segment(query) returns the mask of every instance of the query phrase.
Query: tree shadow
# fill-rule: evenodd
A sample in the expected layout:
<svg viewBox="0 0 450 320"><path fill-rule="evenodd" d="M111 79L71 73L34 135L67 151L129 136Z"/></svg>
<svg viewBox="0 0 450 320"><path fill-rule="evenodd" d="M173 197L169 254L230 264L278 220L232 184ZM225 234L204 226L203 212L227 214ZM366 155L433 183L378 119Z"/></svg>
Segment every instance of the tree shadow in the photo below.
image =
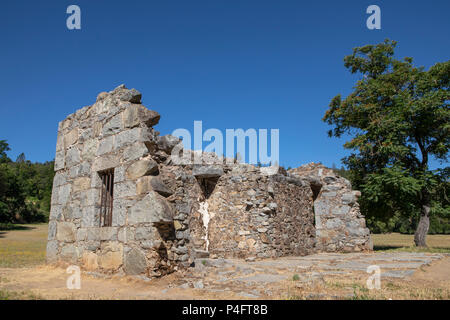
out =
<svg viewBox="0 0 450 320"><path fill-rule="evenodd" d="M450 253L450 247L416 247L412 246L392 245L382 245L380 246L374 246L373 249L375 252L378 251L397 251L408 252L417 253L421 252L430 253Z"/></svg>
<svg viewBox="0 0 450 320"><path fill-rule="evenodd" d="M36 229L36 227L33 227L24 225L6 224L0 224L0 237L5 234L9 231L30 230Z"/></svg>
<svg viewBox="0 0 450 320"><path fill-rule="evenodd" d="M398 245L384 245L378 246L380 245L374 245L373 247L373 251L380 251L391 250L395 249L404 248L404 246Z"/></svg>

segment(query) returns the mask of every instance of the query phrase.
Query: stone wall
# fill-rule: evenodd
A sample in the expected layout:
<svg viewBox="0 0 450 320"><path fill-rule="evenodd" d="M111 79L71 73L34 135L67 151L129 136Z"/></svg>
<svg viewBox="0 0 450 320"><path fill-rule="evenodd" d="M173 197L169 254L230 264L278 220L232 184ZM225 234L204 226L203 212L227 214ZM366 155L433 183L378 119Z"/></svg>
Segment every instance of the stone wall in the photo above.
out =
<svg viewBox="0 0 450 320"><path fill-rule="evenodd" d="M175 146L178 150L182 145L179 139L170 135L162 136L152 128L161 120L158 113L141 105L141 94L134 89L128 90L122 85L110 92L100 93L95 103L72 114L59 124L55 162L55 175L53 187L47 249L47 261L53 263L61 261L81 266L85 269L108 273L119 273L152 277L163 275L183 267L190 267L196 259L201 257L260 258L310 254L317 249L324 251L354 251L368 249L370 238L356 201L358 192L352 192L349 182L335 175L324 167L311 166L301 167L288 173L283 170L272 176L262 174L259 168L234 161L218 162L217 155L202 153L208 164L198 165L187 164L175 165L170 155ZM102 182L100 176L106 170L114 170L112 226L100 226L100 215ZM192 160L196 152L185 150Z"/></svg>
<svg viewBox="0 0 450 320"><path fill-rule="evenodd" d="M344 178L339 176L332 170L320 164L311 163L289 171L290 174L304 179L310 183L314 196L315 227L316 231L316 248L318 251L331 252L346 252L372 250L373 245L370 236L370 230L366 228L364 216L361 214L357 200L360 195L360 191L353 191L350 182Z"/></svg>
<svg viewBox="0 0 450 320"><path fill-rule="evenodd" d="M303 255L313 252L315 243L314 218L312 207L312 194L309 185L300 179L288 178L280 174L268 177L260 174L259 168L244 164L232 165L190 165L182 166L164 165L159 173L162 180L174 193L167 199L172 202L175 209L174 226L177 245L173 254L179 257L185 267L190 265L195 259L208 256L234 258L261 257L276 257L288 255ZM204 180L210 183L210 190L203 188Z"/></svg>
<svg viewBox="0 0 450 320"><path fill-rule="evenodd" d="M138 91L121 86L108 93L100 93L94 105L84 108L69 116L59 124L55 163L55 175L52 197L47 250L47 258L49 262L63 261L80 264L87 269L105 272L124 272L128 274L146 274L150 276L170 271L177 265L169 259L168 253L176 242L173 226L174 207L165 198L170 194L156 191L146 185L153 179L158 180L160 164L151 155L157 153L160 139L152 127L158 123L160 117L157 112L149 110L140 104L141 95ZM99 173L108 169L114 169L114 194L112 218L112 226L101 227L99 221L102 182Z"/></svg>
<svg viewBox="0 0 450 320"><path fill-rule="evenodd" d="M308 254L314 250L314 233L311 189L308 185L299 180L288 181L286 177L280 174L268 176L261 175L259 168L244 164L237 164L231 167L225 166L224 174L218 177L211 195L207 198L201 193L198 207L193 213L191 224L191 232L193 239L202 250L208 251L213 256L236 258L258 257L258 258Z"/></svg>

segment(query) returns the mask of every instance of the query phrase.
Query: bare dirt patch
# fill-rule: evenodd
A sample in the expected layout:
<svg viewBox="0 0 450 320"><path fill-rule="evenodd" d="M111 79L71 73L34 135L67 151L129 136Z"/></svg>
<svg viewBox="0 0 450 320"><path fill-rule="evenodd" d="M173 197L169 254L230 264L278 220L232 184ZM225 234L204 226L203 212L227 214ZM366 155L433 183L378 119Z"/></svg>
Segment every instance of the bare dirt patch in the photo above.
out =
<svg viewBox="0 0 450 320"><path fill-rule="evenodd" d="M176 283L184 283L183 276L181 273L175 273L162 278L149 281L145 281L128 277L96 277L83 272L81 279L81 290L71 290L67 289L66 282L69 275L64 268L45 266L33 267L35 268L7 269L4 268L0 269L0 291L25 293L29 294L32 298L57 300L60 299L86 299L90 300L117 299L123 300L148 299L204 299L237 298L233 295L216 295L201 290L178 288Z"/></svg>
<svg viewBox="0 0 450 320"><path fill-rule="evenodd" d="M130 277L96 275L91 273L82 272L81 290L68 290L65 284L69 275L63 267L41 266L29 268L0 268L0 292L24 293L22 298L27 299L214 299L450 299L450 257L416 253L388 254L317 255L302 257L294 257L248 262L240 260L209 259L184 272L177 272L161 278L148 281ZM376 263L383 267L381 290L367 290L366 283L368 275L365 271L366 265ZM404 274L400 271L410 271Z"/></svg>

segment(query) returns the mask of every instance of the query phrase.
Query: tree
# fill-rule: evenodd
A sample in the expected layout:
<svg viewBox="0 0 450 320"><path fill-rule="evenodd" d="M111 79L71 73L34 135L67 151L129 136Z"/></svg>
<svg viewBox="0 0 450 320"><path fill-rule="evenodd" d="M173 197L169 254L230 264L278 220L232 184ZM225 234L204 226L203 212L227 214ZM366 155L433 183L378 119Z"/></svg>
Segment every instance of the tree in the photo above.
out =
<svg viewBox="0 0 450 320"><path fill-rule="evenodd" d="M384 215L398 212L413 215L417 212L419 217L414 239L416 246L426 246L425 238L429 228L430 211L441 177L439 172L428 167L431 156L443 162L448 160L450 121L449 99L450 61L435 64L427 70L422 67L414 67L412 58L407 57L402 60L394 59L395 42L387 39L383 43L355 48L352 54L344 58L345 67L353 74L361 74L353 90L344 100L340 94L333 98L323 120L334 128L328 132L329 136L340 137L347 133L352 139L344 144L345 148L353 150L352 154L342 160L351 171L354 180L361 188L365 203L374 203L393 209L389 212L377 212Z"/></svg>
<svg viewBox="0 0 450 320"><path fill-rule="evenodd" d="M14 221L17 213L20 213L25 206L25 195L17 177L15 170L9 164L5 163L0 163L0 223L3 222L9 223Z"/></svg>
<svg viewBox="0 0 450 320"><path fill-rule="evenodd" d="M5 140L0 140L0 223L31 222L41 222L46 220L49 214L50 208L52 189L52 185L54 174L54 162L36 163L32 163L26 159L25 154L21 153L17 158L16 162L12 162L6 155L6 151L11 150Z"/></svg>
<svg viewBox="0 0 450 320"><path fill-rule="evenodd" d="M23 153L21 153L16 159L16 163L24 163L26 160L25 154Z"/></svg>
<svg viewBox="0 0 450 320"><path fill-rule="evenodd" d="M8 143L7 144L6 140L0 140L0 163L4 163L11 162L11 159L7 156L6 151L10 151L10 149Z"/></svg>

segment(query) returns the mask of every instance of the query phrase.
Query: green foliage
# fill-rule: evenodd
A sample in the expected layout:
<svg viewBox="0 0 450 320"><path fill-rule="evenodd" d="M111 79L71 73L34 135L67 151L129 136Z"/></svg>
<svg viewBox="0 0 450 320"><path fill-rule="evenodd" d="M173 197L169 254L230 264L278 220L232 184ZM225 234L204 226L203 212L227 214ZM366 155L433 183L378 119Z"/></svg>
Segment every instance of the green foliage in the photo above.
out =
<svg viewBox="0 0 450 320"><path fill-rule="evenodd" d="M351 172L347 170L343 167L339 168L341 169L333 168L333 171L340 176L347 179L347 180L351 180Z"/></svg>
<svg viewBox="0 0 450 320"><path fill-rule="evenodd" d="M428 166L429 158L433 157L445 164L448 159L450 132L450 91L450 61L435 64L428 71L412 66L412 58L394 59L395 41L386 40L379 44L354 48L353 54L344 58L345 65L350 71L361 75L354 88L353 92L344 99L339 95L333 98L323 120L334 128L328 132L330 136L340 137L345 134L352 136L351 140L345 143L344 147L354 151L342 161L349 169L349 178L355 187L362 191L361 210L367 217L368 224L372 231L382 231L396 229L409 234L415 226L423 206L431 207L431 221L430 232L435 232L448 230L450 209L448 201L448 166L442 170L430 170Z"/></svg>
<svg viewBox="0 0 450 320"><path fill-rule="evenodd" d="M360 201L361 209L366 215L366 223L372 233L385 233L396 232L404 234L413 234L416 228L420 210L412 204L417 201L414 192L418 188L415 184L415 180L407 179L402 179L406 176L405 172L390 170L386 170L386 176L371 175L370 182L363 186L357 185L353 178L352 172L342 167L334 170L337 174L351 181L354 186L359 189L364 189L364 193ZM449 186L449 168L436 171L438 180L434 193L434 199L431 203L431 212L429 234L450 234L450 225ZM388 202L387 200L393 197L392 194L396 195L397 200ZM400 203L401 208L394 208ZM387 212L391 212L391 214L384 214Z"/></svg>
<svg viewBox="0 0 450 320"><path fill-rule="evenodd" d="M369 289L359 284L356 283L352 285L353 289L353 295L351 299L352 300L372 300L372 299L369 295Z"/></svg>
<svg viewBox="0 0 450 320"><path fill-rule="evenodd" d="M2 163L6 163L11 161L11 159L7 156L6 152L10 150L8 143L7 144L6 140L0 140L0 164Z"/></svg>
<svg viewBox="0 0 450 320"><path fill-rule="evenodd" d="M32 163L26 160L24 154L20 155L16 162L12 162L6 155L6 151L10 150L8 145L5 140L0 140L0 223L31 222L43 222L47 220L49 214L51 197L52 183L54 174L53 167L53 162L37 163Z"/></svg>

